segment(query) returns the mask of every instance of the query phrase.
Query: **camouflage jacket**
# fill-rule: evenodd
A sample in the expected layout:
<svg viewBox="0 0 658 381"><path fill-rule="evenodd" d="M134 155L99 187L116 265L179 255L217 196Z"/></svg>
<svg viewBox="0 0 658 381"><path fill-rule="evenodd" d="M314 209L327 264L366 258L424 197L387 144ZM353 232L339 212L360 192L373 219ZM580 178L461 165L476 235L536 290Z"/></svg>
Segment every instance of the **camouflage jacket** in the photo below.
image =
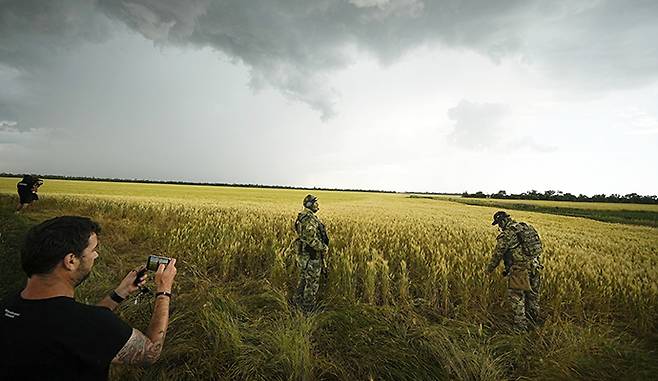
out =
<svg viewBox="0 0 658 381"><path fill-rule="evenodd" d="M521 244L517 235L518 227L518 223L512 220L501 232L496 239L497 243L492 257L487 267L487 271L491 272L497 267L501 260L505 260L506 267L509 266L522 267L530 269L532 259L527 257L524 253Z"/></svg>
<svg viewBox="0 0 658 381"><path fill-rule="evenodd" d="M317 216L308 208L304 208L298 215L294 225L295 230L298 235L298 239L303 243L302 248L303 251L313 251L317 253L325 252L328 250L328 246L323 241L321 232L324 228L324 226Z"/></svg>

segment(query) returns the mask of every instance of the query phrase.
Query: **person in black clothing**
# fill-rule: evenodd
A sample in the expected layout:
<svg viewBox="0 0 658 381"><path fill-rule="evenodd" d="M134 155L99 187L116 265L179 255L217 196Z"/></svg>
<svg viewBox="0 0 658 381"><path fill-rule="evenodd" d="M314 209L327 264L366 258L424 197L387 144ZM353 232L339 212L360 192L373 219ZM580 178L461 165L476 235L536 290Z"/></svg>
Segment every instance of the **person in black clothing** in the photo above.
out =
<svg viewBox="0 0 658 381"><path fill-rule="evenodd" d="M138 269L129 272L112 293L94 306L75 302L75 288L88 277L98 255L98 235L102 229L97 223L86 217L63 216L48 220L29 230L21 254L22 267L28 277L26 287L20 292L7 298L0 303L0 380L107 380L110 363L148 365L152 364L159 358L167 331L171 289L176 272L175 258L166 266L162 263L155 274L156 296L153 314L146 334L129 326L112 312L116 306L145 282L145 277L137 279Z"/></svg>
<svg viewBox="0 0 658 381"><path fill-rule="evenodd" d="M29 175L25 175L19 183L17 183L17 189L19 197L19 202L16 208L17 213L26 207L34 201L38 200L38 196L37 192L39 187L43 184L43 180L39 179L37 176Z"/></svg>

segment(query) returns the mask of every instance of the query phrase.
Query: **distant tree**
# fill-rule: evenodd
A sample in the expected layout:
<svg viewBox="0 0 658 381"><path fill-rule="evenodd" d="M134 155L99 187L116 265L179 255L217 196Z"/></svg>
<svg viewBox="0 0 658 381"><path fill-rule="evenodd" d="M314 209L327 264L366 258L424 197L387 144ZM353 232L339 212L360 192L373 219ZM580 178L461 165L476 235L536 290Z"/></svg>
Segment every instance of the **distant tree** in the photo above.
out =
<svg viewBox="0 0 658 381"><path fill-rule="evenodd" d="M526 193L527 198L532 200L536 200L540 199L540 193L534 189L527 192Z"/></svg>
<svg viewBox="0 0 658 381"><path fill-rule="evenodd" d="M496 193L491 195L491 198L500 199L502 199L507 198L507 194L505 190L500 190Z"/></svg>
<svg viewBox="0 0 658 381"><path fill-rule="evenodd" d="M623 196L616 194L612 194L608 196L605 194L597 194L590 197L583 194L575 195L571 193L567 193L557 190L548 190L541 193L536 190L532 190L517 194L509 194L504 190L499 190L498 192L488 195L480 191L470 194L466 191L462 193L462 197L479 198L508 199L533 200L571 201L582 202L599 202L622 203L658 204L658 196L654 195L648 195L644 196L636 193L630 193Z"/></svg>
<svg viewBox="0 0 658 381"><path fill-rule="evenodd" d="M624 196L627 202L633 203L637 203L639 202L641 197L636 193L631 193Z"/></svg>
<svg viewBox="0 0 658 381"><path fill-rule="evenodd" d="M606 200L606 195L604 194L597 194L593 196L592 195L591 200L594 202L605 202Z"/></svg>
<svg viewBox="0 0 658 381"><path fill-rule="evenodd" d="M577 201L577 197L574 195L570 193L565 193L560 196L561 200L566 201Z"/></svg>

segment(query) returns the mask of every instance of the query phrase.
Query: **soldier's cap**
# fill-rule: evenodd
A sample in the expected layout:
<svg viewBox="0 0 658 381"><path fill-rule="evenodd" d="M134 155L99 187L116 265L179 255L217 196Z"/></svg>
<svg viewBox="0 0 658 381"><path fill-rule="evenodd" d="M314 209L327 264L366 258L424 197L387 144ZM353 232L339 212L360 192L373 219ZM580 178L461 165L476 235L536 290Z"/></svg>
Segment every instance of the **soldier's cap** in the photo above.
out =
<svg viewBox="0 0 658 381"><path fill-rule="evenodd" d="M317 197L311 194L309 194L304 198L303 203L303 205L306 206L306 205L314 203L317 199Z"/></svg>
<svg viewBox="0 0 658 381"><path fill-rule="evenodd" d="M504 218L509 217L510 217L510 215L504 211L497 211L493 216L493 220L492 225L496 225L500 223Z"/></svg>

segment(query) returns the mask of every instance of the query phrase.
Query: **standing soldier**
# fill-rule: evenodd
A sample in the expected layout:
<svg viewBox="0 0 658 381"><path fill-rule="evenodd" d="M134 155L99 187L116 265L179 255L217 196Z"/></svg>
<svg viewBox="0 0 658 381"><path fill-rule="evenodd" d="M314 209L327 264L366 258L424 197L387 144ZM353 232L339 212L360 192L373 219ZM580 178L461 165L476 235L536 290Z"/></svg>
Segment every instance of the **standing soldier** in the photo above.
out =
<svg viewBox="0 0 658 381"><path fill-rule="evenodd" d="M539 309L540 271L543 267L540 263L540 256L542 252L542 245L538 234L532 226L523 222L515 222L510 215L503 211L499 211L494 214L492 225L498 225L501 231L497 238L497 244L491 260L487 267L489 273L493 272L502 259L505 268L502 274L508 278L508 295L514 315L514 325L516 330L527 330L529 319L532 324L538 323Z"/></svg>
<svg viewBox="0 0 658 381"><path fill-rule="evenodd" d="M319 205L316 197L309 194L304 198L303 203L304 209L299 213L295 222L294 227L298 237L295 241L295 245L297 254L297 261L299 272L299 280L296 292L295 299L296 304L300 306L303 311L308 312L315 309L321 274L324 269L324 257L328 250L329 240L324 225L315 214L319 209Z"/></svg>

